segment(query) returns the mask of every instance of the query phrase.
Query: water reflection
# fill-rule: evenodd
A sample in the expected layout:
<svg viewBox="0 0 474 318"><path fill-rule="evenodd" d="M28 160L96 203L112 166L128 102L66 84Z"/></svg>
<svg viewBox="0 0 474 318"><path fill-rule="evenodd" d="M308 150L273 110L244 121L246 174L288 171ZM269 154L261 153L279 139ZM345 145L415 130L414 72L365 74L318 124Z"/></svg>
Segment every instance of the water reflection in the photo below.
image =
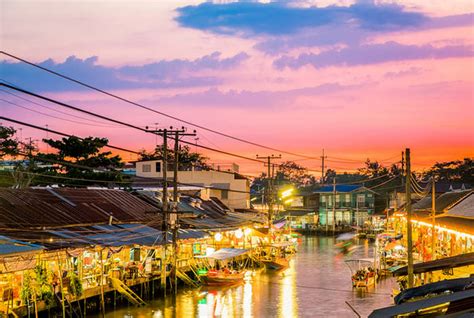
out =
<svg viewBox="0 0 474 318"><path fill-rule="evenodd" d="M372 257L373 247L364 240L351 256L338 255L333 238L322 238L315 237L304 239L295 257L290 263L290 267L284 272L266 272L254 273L241 285L231 287L205 288L180 291L176 298L168 297L165 302L161 299L152 302L145 308L125 308L108 313L106 317L125 317L132 318L151 317L155 318L190 317L208 318L223 317L354 317L355 315L345 302L349 302L362 316L367 316L373 309L389 305L391 301L390 295L391 289L394 284L392 280L383 281L367 290L363 289L353 290L351 285L350 271L344 263L347 258L363 258Z"/></svg>

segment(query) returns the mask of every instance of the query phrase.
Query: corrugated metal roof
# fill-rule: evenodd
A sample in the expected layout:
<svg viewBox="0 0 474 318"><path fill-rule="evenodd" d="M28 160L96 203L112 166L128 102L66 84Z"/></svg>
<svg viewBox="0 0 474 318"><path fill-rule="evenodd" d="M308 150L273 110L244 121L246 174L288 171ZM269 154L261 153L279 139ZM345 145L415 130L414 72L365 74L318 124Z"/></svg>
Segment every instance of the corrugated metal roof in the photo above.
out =
<svg viewBox="0 0 474 318"><path fill-rule="evenodd" d="M465 191L459 191L447 192L442 194L436 198L435 203L437 213L442 213L447 208L454 204L460 200L464 197L472 193L472 190ZM423 198L412 206L413 210L427 210L431 211L432 205L431 195Z"/></svg>
<svg viewBox="0 0 474 318"><path fill-rule="evenodd" d="M52 189L34 189L0 189L0 226L16 228L59 226L79 224L107 223L111 215L115 221L126 222L143 221L151 217L150 212L158 213L158 209L127 192L119 190L100 190L65 188Z"/></svg>
<svg viewBox="0 0 474 318"><path fill-rule="evenodd" d="M28 242L23 242L9 238L4 236L0 236L0 255L4 256L9 254L22 253L29 252L38 251L44 248L44 247L39 245L27 243Z"/></svg>
<svg viewBox="0 0 474 318"><path fill-rule="evenodd" d="M471 192L458 203L448 210L447 213L448 216L454 216L459 217L470 218L474 219L474 192Z"/></svg>

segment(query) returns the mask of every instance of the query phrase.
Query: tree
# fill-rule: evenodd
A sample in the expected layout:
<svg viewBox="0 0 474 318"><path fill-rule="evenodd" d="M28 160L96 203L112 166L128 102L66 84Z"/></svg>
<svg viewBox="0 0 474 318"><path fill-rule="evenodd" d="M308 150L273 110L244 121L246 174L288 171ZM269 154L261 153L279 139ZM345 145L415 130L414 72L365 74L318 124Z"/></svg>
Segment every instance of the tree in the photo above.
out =
<svg viewBox="0 0 474 318"><path fill-rule="evenodd" d="M365 163L365 167L361 168L358 169L360 173L367 177L372 178L387 174L389 173L389 170L385 167L380 164L376 161L373 162L369 159L367 159Z"/></svg>
<svg viewBox="0 0 474 318"><path fill-rule="evenodd" d="M126 178L117 170L124 165L119 155L112 156L111 151L102 151L103 147L107 146L108 142L107 138L88 137L83 139L73 136L59 140L47 139L42 140L57 151L54 153L37 153L38 160L46 164L36 171L58 177L56 178L43 178L37 182L42 183L56 183L74 185L87 185L98 184L103 185L108 183L100 181L110 181L111 184L115 181L122 181Z"/></svg>
<svg viewBox="0 0 474 318"><path fill-rule="evenodd" d="M425 177L429 177L436 176L439 181L450 182L457 182L470 184L474 184L474 162L473 158L464 158L464 160L460 160L443 162L438 162L431 167L425 174Z"/></svg>
<svg viewBox="0 0 474 318"><path fill-rule="evenodd" d="M316 183L316 179L314 175L309 174L307 168L303 167L292 161L286 161L279 165L275 177L278 183L290 183L296 186L306 186L311 185Z"/></svg>
<svg viewBox="0 0 474 318"><path fill-rule="evenodd" d="M200 168L206 170L211 168L207 163L208 158L200 154L201 153L191 152L191 148L187 145L179 146L178 155L179 164L183 166L189 166L193 165ZM146 152L144 149L140 154L140 160L162 160L164 156L164 147L161 145L157 146L153 152ZM167 159L169 163L173 162L175 157L174 153L174 149L168 148L167 155Z"/></svg>
<svg viewBox="0 0 474 318"><path fill-rule="evenodd" d="M18 154L19 150L19 142L15 139L12 137L15 135L16 131L13 127L10 127L0 126L0 159L2 159L7 156L15 156Z"/></svg>

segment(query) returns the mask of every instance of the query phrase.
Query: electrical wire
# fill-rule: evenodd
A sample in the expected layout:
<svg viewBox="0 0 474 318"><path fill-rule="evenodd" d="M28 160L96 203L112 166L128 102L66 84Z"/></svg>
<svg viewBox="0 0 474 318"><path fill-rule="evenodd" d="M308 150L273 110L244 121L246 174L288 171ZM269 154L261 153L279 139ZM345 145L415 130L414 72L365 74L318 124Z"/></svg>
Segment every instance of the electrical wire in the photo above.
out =
<svg viewBox="0 0 474 318"><path fill-rule="evenodd" d="M165 113L132 101L128 99L109 92L73 78L57 72L9 53L4 51L0 51L0 53L8 56L12 58L34 67L42 70L54 75L70 81L93 90L114 98L135 106L158 114L163 116L186 124L191 126L211 132L215 134L241 142L262 148L278 152L287 154L298 157L312 158L309 156L286 151L272 147L267 146L241 138L237 137L206 127L202 125L191 122L172 115L167 114Z"/></svg>
<svg viewBox="0 0 474 318"><path fill-rule="evenodd" d="M2 101L17 107L36 113L52 118L63 120L69 122L75 123L83 125L99 127L112 128L111 126L107 126L97 125L92 124L78 121L60 117L32 109L29 108L7 100L0 98L0 101Z"/></svg>
<svg viewBox="0 0 474 318"><path fill-rule="evenodd" d="M79 116L62 111L36 102L32 100L23 97L17 94L10 92L6 90L0 89L1 92L14 96L19 99L21 99L35 105L51 110L55 112L79 119L81 119L95 123L102 124L99 127L121 128L120 126L114 125L110 125L103 122L80 116ZM91 126L96 126L93 124L87 124ZM6 82L8 82L4 80L0 78L0 79Z"/></svg>

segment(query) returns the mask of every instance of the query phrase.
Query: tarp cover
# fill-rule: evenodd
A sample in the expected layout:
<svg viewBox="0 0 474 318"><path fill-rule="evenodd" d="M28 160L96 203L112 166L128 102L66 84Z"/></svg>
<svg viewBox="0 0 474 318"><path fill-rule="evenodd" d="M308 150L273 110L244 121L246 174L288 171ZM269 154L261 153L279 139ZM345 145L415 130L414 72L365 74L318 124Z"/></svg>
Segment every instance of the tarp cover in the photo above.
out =
<svg viewBox="0 0 474 318"><path fill-rule="evenodd" d="M245 254L250 250L248 249L244 249L228 248L224 248L219 250L208 256L207 257L212 259L219 260L225 260L229 259Z"/></svg>

